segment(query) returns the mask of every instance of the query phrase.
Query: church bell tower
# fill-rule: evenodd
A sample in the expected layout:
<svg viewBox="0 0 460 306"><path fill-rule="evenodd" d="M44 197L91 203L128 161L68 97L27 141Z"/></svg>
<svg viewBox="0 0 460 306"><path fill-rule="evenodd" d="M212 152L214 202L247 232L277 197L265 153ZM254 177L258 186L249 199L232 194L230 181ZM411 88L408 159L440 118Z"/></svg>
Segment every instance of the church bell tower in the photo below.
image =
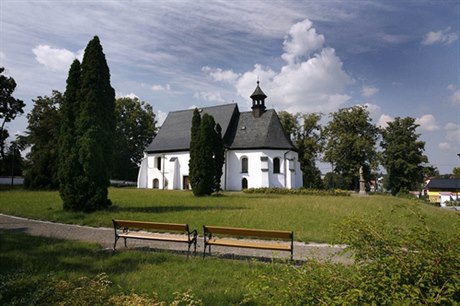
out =
<svg viewBox="0 0 460 306"><path fill-rule="evenodd" d="M259 85L259 81L257 81L257 86L255 90L250 97L252 100L252 111L253 115L255 118L259 118L265 111L266 107L265 106L265 98L268 98L265 94L261 89Z"/></svg>

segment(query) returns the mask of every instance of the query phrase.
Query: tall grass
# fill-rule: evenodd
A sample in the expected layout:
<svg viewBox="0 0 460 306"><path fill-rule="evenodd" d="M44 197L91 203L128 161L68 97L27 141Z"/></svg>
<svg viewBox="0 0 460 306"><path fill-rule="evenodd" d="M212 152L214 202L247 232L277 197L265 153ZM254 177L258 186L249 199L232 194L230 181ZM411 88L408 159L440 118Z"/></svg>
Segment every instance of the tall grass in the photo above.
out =
<svg viewBox="0 0 460 306"><path fill-rule="evenodd" d="M61 200L57 192L39 192L19 190L5 191L0 192L0 212L30 218L85 225L111 227L111 218L167 222L189 223L192 228L202 232L202 225L214 225L289 230L294 230L296 240L307 242L342 242L337 239L338 233L335 225L344 219L353 215L365 217L370 217L379 213L384 221L395 226L408 227L412 221L407 216L411 210L418 210L428 216L426 221L427 225L442 233L448 234L451 229L451 225L459 215L458 213L441 209L411 200L387 196L351 197L292 195L225 193L221 196L195 197L189 191L170 191L124 188L111 188L109 195L114 205L107 210L86 214L62 210Z"/></svg>

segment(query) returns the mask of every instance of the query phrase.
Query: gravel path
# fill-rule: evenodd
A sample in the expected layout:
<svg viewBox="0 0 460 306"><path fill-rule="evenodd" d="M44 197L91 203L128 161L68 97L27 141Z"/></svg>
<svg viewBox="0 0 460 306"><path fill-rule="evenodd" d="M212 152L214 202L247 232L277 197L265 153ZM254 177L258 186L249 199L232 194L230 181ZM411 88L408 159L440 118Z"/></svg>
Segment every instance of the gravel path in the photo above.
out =
<svg viewBox="0 0 460 306"><path fill-rule="evenodd" d="M25 233L31 235L63 239L84 241L96 243L100 244L103 248L112 249L114 241L114 232L113 228L99 228L86 226L74 225L35 220L7 215L0 214L0 230ZM352 263L352 259L348 256L341 253L344 247L339 245L317 244L312 243L294 242L294 259L297 261L303 261L308 259L315 258L322 260L331 260L332 262L348 264ZM289 252L276 252L272 251L234 248L213 247L212 252L213 256L218 256L236 258L256 258L262 260L269 260L272 258L290 258ZM154 250L170 250L182 253L186 252L187 246L183 244L140 240L132 239L128 241L128 248L143 248L147 247ZM199 236L197 246L197 255L202 255L203 249L203 238ZM117 249L124 249L124 244L121 239L117 245Z"/></svg>

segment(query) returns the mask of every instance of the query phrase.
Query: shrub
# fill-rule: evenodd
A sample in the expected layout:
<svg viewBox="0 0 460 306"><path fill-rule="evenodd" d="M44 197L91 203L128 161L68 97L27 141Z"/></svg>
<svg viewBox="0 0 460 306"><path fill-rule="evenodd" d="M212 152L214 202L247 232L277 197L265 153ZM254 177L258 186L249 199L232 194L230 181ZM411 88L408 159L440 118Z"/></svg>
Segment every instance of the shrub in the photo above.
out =
<svg viewBox="0 0 460 306"><path fill-rule="evenodd" d="M273 267L273 273L261 273L255 276L255 280L249 284L245 302L253 302L271 305L316 305L320 304L331 305L457 305L460 298L460 262L458 258L460 251L460 221L455 225L451 236L444 236L429 229L424 220L426 218L415 211L409 211L417 221L417 225L409 229L389 227L377 216L371 220L356 218L350 218L340 226L341 240L346 242L348 246L347 251L351 252L355 259L355 264L350 266L310 261L299 267L289 266L282 268Z"/></svg>
<svg viewBox="0 0 460 306"><path fill-rule="evenodd" d="M266 194L279 194L302 195L325 196L348 196L351 194L347 191L343 190L328 190L312 189L302 188L298 189L276 188L270 188L266 187L264 188L251 188L243 190L243 192L251 194L261 193Z"/></svg>

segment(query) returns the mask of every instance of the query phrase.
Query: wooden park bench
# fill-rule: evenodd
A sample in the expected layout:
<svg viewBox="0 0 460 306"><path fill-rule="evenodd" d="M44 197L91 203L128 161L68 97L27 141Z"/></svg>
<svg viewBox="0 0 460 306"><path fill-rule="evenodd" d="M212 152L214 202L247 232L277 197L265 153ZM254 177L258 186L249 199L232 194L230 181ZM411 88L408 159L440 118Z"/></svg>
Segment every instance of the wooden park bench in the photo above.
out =
<svg viewBox="0 0 460 306"><path fill-rule="evenodd" d="M127 247L126 239L136 239L151 240L173 242L184 243L188 244L188 253L189 255L191 246L194 245L194 253L196 252L197 236L197 230L190 231L188 224L165 223L155 222L120 220L113 220L112 219L115 233L115 240L113 250L115 251L118 239L123 238L125 243L125 247Z"/></svg>
<svg viewBox="0 0 460 306"><path fill-rule="evenodd" d="M293 255L294 235L292 231L265 230L259 229L237 228L230 227L210 226L203 225L204 235L204 249L203 258L206 254L206 249L208 246L209 254L211 254L211 246L237 247L242 248L248 248L281 251L289 251L291 254L291 260L293 260ZM261 238L265 240L242 240L236 238Z"/></svg>

